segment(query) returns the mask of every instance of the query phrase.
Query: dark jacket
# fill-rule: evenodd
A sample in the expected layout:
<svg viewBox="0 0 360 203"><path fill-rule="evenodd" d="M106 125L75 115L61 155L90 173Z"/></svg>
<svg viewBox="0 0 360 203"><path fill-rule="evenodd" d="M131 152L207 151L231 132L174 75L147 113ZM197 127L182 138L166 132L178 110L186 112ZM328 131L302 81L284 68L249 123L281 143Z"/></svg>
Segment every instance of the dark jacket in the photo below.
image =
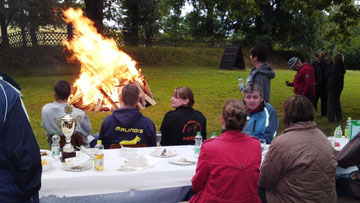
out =
<svg viewBox="0 0 360 203"><path fill-rule="evenodd" d="M156 146L155 127L153 122L148 118L142 115L138 108L124 108L113 111L113 114L106 117L103 122L100 131L99 136L99 140L101 140L105 148L109 148L110 144L119 144L119 142L126 140L134 143L130 144L137 144L142 143L148 146Z"/></svg>
<svg viewBox="0 0 360 203"><path fill-rule="evenodd" d="M359 133L351 140L344 147L341 151L338 151L334 150L335 156L338 162L338 166L345 168L346 168L350 166L357 166L358 169L360 169L360 133ZM357 181L350 179L350 186L356 196L360 197L360 181Z"/></svg>
<svg viewBox="0 0 360 203"><path fill-rule="evenodd" d="M268 103L269 103L270 99L271 83L271 78L272 80L275 76L275 73L271 67L266 62L259 67L257 68L253 68L250 73L246 83L247 85L251 83L255 83L259 85L263 90L264 96L264 101Z"/></svg>
<svg viewBox="0 0 360 203"><path fill-rule="evenodd" d="M327 91L337 93L342 91L344 83L344 75L346 72L345 66L344 63L335 63L329 67L325 73L325 74L328 78L327 87Z"/></svg>
<svg viewBox="0 0 360 203"><path fill-rule="evenodd" d="M274 139L267 153L260 169L259 186L265 189L267 202L271 203L306 202L318 202L335 203L337 199L335 185L335 179L337 162L333 153L333 149L329 143L327 138L322 131L318 129L315 122L310 121L308 122L297 122L286 128L282 134Z"/></svg>
<svg viewBox="0 0 360 203"><path fill-rule="evenodd" d="M298 71L294 79L294 93L298 95L302 95L306 97L311 99L314 98L315 94L315 82L314 71L313 67L309 64L304 64Z"/></svg>
<svg viewBox="0 0 360 203"><path fill-rule="evenodd" d="M165 146L168 145L193 145L195 136L198 131L200 131L204 141L207 135L206 130L206 119L201 112L197 111L190 107L177 107L174 111L170 111L166 113L162 122L161 128L162 136L161 145Z"/></svg>
<svg viewBox="0 0 360 203"><path fill-rule="evenodd" d="M41 186L41 180L42 168L39 147L36 140L29 122L28 116L24 108L20 92L3 80L0 80L0 202L38 202L38 192Z"/></svg>
<svg viewBox="0 0 360 203"><path fill-rule="evenodd" d="M326 62L320 62L317 60L311 63L314 69L314 73L316 86L317 86L321 87L318 89L322 89L326 84L327 79L325 75L325 71L326 71L328 66ZM326 87L325 88L326 90Z"/></svg>

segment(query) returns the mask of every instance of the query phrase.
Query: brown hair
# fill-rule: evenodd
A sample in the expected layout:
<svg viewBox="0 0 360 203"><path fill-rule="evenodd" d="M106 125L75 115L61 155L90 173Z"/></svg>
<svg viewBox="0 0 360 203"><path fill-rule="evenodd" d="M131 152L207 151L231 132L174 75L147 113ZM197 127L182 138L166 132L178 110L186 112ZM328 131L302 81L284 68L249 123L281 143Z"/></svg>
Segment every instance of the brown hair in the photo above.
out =
<svg viewBox="0 0 360 203"><path fill-rule="evenodd" d="M122 88L122 101L123 101L125 105L129 106L133 106L137 104L139 97L139 89L136 85L132 84L129 84Z"/></svg>
<svg viewBox="0 0 360 203"><path fill-rule="evenodd" d="M282 122L284 123L285 127L288 127L293 123L299 122L314 121L315 114L315 110L312 103L311 103L309 99L304 96L300 95L294 95L287 99L284 103L282 107Z"/></svg>
<svg viewBox="0 0 360 203"><path fill-rule="evenodd" d="M189 99L189 101L187 105L185 106L191 107L193 106L195 102L193 93L190 88L186 87L179 87L175 88L175 89L173 93L175 96L184 100Z"/></svg>
<svg viewBox="0 0 360 203"><path fill-rule="evenodd" d="M222 116L224 120L225 124L225 128L229 130L242 130L247 121L246 116L247 118L248 112L243 102L237 99L231 99L224 103L222 112Z"/></svg>
<svg viewBox="0 0 360 203"><path fill-rule="evenodd" d="M334 62L337 63L343 63L344 62L344 58L343 54L337 53L339 54L334 55L333 59L334 57Z"/></svg>
<svg viewBox="0 0 360 203"><path fill-rule="evenodd" d="M56 94L55 97L56 100L63 100L68 99L69 96L71 92L71 88L69 83L67 81L63 80L60 80L56 82L54 86L54 90Z"/></svg>
<svg viewBox="0 0 360 203"><path fill-rule="evenodd" d="M249 54L252 55L253 58L257 57L257 61L261 62L265 62L267 58L267 49L266 45L262 44L258 44L254 46L250 49Z"/></svg>

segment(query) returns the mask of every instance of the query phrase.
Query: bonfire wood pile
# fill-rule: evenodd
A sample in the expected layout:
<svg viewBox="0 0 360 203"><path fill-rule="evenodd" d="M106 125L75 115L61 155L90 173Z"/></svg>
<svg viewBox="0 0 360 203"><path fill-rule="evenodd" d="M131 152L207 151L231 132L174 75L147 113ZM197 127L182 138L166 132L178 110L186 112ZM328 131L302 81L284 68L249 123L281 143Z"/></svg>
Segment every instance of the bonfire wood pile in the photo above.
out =
<svg viewBox="0 0 360 203"><path fill-rule="evenodd" d="M120 102L119 102L121 95L121 91L124 86L129 83L125 83L115 87L118 88L119 95L119 99L118 101L114 101L102 88L103 87L98 86L98 90L103 96L102 98L98 98L96 104L93 104L85 105L83 101L83 92L78 92L74 97L73 96L69 102L69 104L74 106L74 107L82 109L86 111L104 111L115 110L120 108ZM133 82L132 83L136 85L139 89L139 94L140 100L137 105L138 108L142 109L150 105L154 105L156 104L155 100L154 100L150 89L145 79L144 80L144 84L142 87L137 81ZM108 106L104 106L104 100L108 100L111 104L111 105L110 109Z"/></svg>

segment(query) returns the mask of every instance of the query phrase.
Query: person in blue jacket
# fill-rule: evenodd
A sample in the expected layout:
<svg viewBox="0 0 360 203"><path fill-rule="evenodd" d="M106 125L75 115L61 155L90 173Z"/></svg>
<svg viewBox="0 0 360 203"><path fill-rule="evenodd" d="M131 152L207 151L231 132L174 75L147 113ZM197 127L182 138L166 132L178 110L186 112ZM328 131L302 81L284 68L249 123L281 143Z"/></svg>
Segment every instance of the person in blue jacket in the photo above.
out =
<svg viewBox="0 0 360 203"><path fill-rule="evenodd" d="M243 92L244 94L244 101L247 108L249 112L249 119L243 130L243 132L259 139L265 139L267 144L271 144L272 139L275 137L278 127L278 118L275 109L268 103L264 101L263 96L263 92L262 88L258 85L254 83L247 85Z"/></svg>
<svg viewBox="0 0 360 203"><path fill-rule="evenodd" d="M121 108L113 111L112 115L107 116L104 120L101 127L99 136L99 140L102 140L103 145L107 150L111 144L118 144L121 142L127 145L136 145L141 144L147 146L156 146L156 135L155 126L153 122L148 118L142 115L142 114L136 106L139 99L139 90L137 86L132 84L129 84L122 88L121 99Z"/></svg>
<svg viewBox="0 0 360 203"><path fill-rule="evenodd" d="M41 181L42 167L39 147L32 130L27 113L24 106L21 93L13 86L4 80L0 79L0 202L39 202L38 192L41 186Z"/></svg>

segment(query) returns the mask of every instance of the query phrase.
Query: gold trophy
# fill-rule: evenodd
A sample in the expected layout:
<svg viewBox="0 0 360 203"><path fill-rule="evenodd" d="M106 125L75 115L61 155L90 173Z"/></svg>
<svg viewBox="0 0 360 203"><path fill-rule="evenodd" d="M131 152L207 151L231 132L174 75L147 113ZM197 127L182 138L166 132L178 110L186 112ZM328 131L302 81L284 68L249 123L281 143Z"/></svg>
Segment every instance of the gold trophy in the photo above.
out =
<svg viewBox="0 0 360 203"><path fill-rule="evenodd" d="M57 118L56 121L61 131L65 137L66 143L63 148L62 151L62 159L64 162L65 158L75 157L76 155L76 151L75 153L74 147L71 143L71 138L80 120L80 116L76 117L73 117L71 113L73 108L69 105L68 105L64 107L66 115L62 118Z"/></svg>

